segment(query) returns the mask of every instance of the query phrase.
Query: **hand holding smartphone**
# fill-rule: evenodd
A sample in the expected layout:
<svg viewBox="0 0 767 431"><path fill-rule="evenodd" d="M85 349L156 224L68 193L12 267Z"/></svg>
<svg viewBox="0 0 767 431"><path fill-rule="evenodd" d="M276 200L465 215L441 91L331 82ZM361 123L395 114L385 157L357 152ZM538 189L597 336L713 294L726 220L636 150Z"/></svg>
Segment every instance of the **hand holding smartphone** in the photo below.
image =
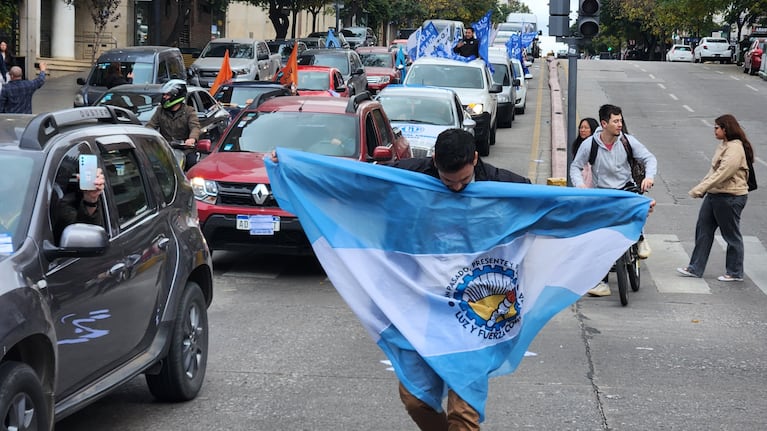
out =
<svg viewBox="0 0 767 431"><path fill-rule="evenodd" d="M96 190L95 182L97 175L98 164L96 155L84 154L79 156L79 185L81 190Z"/></svg>

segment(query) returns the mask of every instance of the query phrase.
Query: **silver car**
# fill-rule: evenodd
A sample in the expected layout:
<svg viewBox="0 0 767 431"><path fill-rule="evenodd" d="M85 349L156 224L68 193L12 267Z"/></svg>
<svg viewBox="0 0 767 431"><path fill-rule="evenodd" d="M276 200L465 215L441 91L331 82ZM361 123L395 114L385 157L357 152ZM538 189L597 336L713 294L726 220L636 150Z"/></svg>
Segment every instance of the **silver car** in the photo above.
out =
<svg viewBox="0 0 767 431"><path fill-rule="evenodd" d="M398 128L410 143L411 149L414 157L432 156L437 137L442 131L452 128L458 128L468 131L473 134L476 122L471 118L471 114L465 111L457 94L450 89L431 87L390 85L381 90L376 98L382 105L393 127Z"/></svg>

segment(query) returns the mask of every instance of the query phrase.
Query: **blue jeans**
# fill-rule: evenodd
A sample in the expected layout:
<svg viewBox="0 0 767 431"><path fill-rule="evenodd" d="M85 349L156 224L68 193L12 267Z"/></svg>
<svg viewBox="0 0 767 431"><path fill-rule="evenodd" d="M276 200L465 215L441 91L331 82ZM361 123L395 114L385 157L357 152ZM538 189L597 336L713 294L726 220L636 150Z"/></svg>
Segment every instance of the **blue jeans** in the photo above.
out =
<svg viewBox="0 0 767 431"><path fill-rule="evenodd" d="M744 247L740 227L741 214L747 202L747 195L713 194L708 193L704 198L700 209L695 231L695 245L688 268L689 271L699 277L703 275L714 239L714 235L717 228L719 229L722 237L727 244L726 253L726 274L734 277L743 278Z"/></svg>

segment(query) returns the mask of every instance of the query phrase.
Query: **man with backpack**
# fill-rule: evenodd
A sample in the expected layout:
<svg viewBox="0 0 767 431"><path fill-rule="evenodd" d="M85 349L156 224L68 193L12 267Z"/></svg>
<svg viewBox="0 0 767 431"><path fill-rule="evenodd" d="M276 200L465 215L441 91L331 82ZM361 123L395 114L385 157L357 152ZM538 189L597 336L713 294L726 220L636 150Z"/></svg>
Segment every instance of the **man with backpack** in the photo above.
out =
<svg viewBox="0 0 767 431"><path fill-rule="evenodd" d="M585 188L582 171L587 164L591 163L592 181L593 187L629 190L636 190L644 193L652 187L657 170L657 161L654 155L640 142L633 136L623 133L623 120L621 107L605 104L599 108L600 125L591 137L584 140L570 165L570 180L575 187ZM587 293L593 296L607 296L611 293L608 284L601 282ZM641 236L638 243L638 256L645 260L651 253L650 246ZM635 165L644 166L644 178L634 178Z"/></svg>

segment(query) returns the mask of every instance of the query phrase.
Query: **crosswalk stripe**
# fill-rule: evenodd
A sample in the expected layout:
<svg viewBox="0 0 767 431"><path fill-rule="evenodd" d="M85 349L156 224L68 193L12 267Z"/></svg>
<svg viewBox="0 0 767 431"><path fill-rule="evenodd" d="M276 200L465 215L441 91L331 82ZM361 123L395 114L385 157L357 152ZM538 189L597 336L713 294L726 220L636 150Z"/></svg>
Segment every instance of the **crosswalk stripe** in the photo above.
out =
<svg viewBox="0 0 767 431"><path fill-rule="evenodd" d="M675 271L676 267L685 267L689 262L689 257L676 235L650 234L644 234L652 249L652 256L647 260L643 261L648 269L657 288L660 293L677 293L710 294L711 290L705 280L700 278L684 277Z"/></svg>
<svg viewBox="0 0 767 431"><path fill-rule="evenodd" d="M744 272L754 283L754 284L767 295L767 264L767 251L758 238L754 236L743 236L745 250L744 267ZM717 243L721 246L723 250L726 250L726 243L720 235L714 236Z"/></svg>

